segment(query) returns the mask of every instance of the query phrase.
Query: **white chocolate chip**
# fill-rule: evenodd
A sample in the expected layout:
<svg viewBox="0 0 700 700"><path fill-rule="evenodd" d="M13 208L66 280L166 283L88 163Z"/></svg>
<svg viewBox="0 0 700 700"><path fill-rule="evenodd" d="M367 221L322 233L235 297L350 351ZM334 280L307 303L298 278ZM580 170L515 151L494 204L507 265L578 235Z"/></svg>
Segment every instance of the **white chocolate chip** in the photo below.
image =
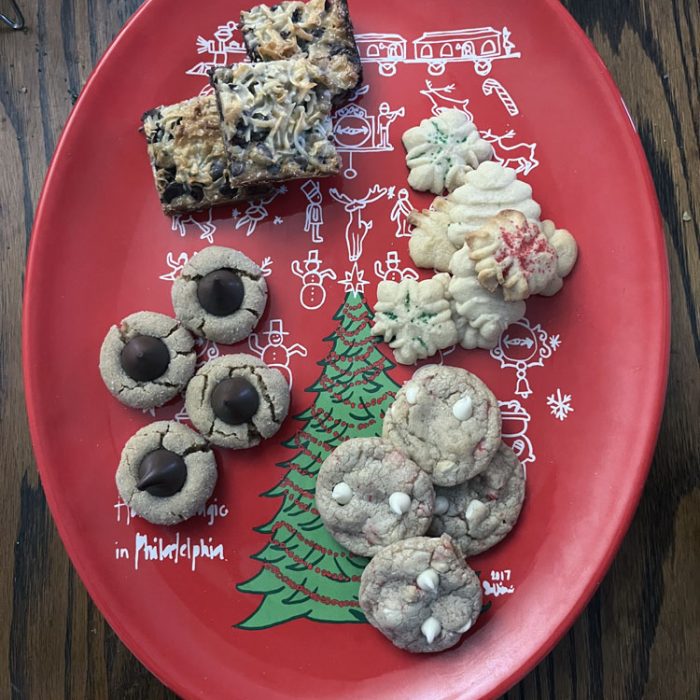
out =
<svg viewBox="0 0 700 700"><path fill-rule="evenodd" d="M444 496L436 496L434 506L434 514L438 515L442 515L446 513L449 509L449 503L448 499Z"/></svg>
<svg viewBox="0 0 700 700"><path fill-rule="evenodd" d="M469 396L465 396L454 404L452 410L454 417L461 421L465 421L472 416L473 408L472 400Z"/></svg>
<svg viewBox="0 0 700 700"><path fill-rule="evenodd" d="M431 616L425 620L421 626L421 631L430 645L440 633L442 628L440 622L436 618Z"/></svg>
<svg viewBox="0 0 700 700"><path fill-rule="evenodd" d="M398 515L403 515L410 509L411 499L409 495L403 492L394 492L389 497L389 505L392 511Z"/></svg>
<svg viewBox="0 0 700 700"><path fill-rule="evenodd" d="M419 574L416 580L417 586L423 590L423 591L436 592L439 581L439 574L433 569L429 568Z"/></svg>
<svg viewBox="0 0 700 700"><path fill-rule="evenodd" d="M471 627L473 623L470 619L466 624L457 630L457 632L461 634L467 632Z"/></svg>
<svg viewBox="0 0 700 700"><path fill-rule="evenodd" d="M340 482L335 485L330 496L340 505L346 505L351 499L353 495L351 487L346 482Z"/></svg>
<svg viewBox="0 0 700 700"><path fill-rule="evenodd" d="M474 498L468 505L466 509L465 516L467 523L469 529L480 525L489 514L489 509L485 504Z"/></svg>
<svg viewBox="0 0 700 700"><path fill-rule="evenodd" d="M408 403L414 405L417 401L419 390L419 386L410 382L406 387L405 396Z"/></svg>
<svg viewBox="0 0 700 700"><path fill-rule="evenodd" d="M448 476L455 471L457 466L455 462L450 460L440 460L436 465L434 470L434 474L444 477Z"/></svg>

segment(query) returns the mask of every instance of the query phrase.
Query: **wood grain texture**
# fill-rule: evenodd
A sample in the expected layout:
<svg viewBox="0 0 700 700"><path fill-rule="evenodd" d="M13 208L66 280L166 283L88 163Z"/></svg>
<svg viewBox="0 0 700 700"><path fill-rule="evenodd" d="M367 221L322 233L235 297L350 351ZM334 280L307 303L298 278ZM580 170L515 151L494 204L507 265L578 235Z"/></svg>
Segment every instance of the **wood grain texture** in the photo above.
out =
<svg viewBox="0 0 700 700"><path fill-rule="evenodd" d="M552 652L534 671L505 696L510 700L589 698L700 698L700 488L700 93L700 4L695 0L564 0L567 7L587 33L612 72L634 118L654 176L665 224L672 292L672 343L668 398L656 454L638 512L611 569L582 616ZM134 0L20 0L29 29L16 33L0 31L0 356L0 563L0 698L141 698L149 700L174 697L127 651L97 611L69 563L46 506L32 456L24 412L20 354L20 303L26 252L36 203L50 157L74 100L99 56L140 2Z"/></svg>

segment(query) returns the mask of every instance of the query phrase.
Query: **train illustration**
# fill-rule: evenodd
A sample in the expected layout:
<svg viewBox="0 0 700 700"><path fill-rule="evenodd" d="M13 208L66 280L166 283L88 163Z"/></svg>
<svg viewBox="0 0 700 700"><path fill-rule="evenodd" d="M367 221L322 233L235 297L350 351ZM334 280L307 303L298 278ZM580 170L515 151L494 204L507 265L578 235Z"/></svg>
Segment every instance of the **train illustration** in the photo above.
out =
<svg viewBox="0 0 700 700"><path fill-rule="evenodd" d="M481 27L444 31L426 32L418 38L412 41L412 55L408 55L408 40L399 34L381 33L357 34L355 37L362 63L377 63L380 74L384 76L391 76L395 74L399 63L422 63L427 65L428 72L432 75L444 74L447 63L460 62L471 62L477 75L486 76L491 72L493 61L509 58L518 58L521 54L515 50L515 45L510 39L511 34L507 27L496 29L492 27Z"/></svg>

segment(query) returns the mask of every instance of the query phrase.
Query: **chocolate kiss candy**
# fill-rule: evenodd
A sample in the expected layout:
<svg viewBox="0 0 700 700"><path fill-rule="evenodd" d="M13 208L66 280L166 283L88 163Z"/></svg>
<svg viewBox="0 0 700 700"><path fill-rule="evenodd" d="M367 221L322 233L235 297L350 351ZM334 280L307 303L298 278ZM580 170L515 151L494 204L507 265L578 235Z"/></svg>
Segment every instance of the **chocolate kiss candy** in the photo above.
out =
<svg viewBox="0 0 700 700"><path fill-rule="evenodd" d="M245 292L241 277L231 269L220 269L211 272L199 280L197 288L197 294L200 305L209 313L216 316L226 316L232 314L241 307Z"/></svg>
<svg viewBox="0 0 700 700"><path fill-rule="evenodd" d="M139 480L136 487L142 491L146 491L151 495L157 497L169 497L179 492L185 483L187 475L187 467L183 458L176 453L165 449L158 449L146 455L139 466Z"/></svg>
<svg viewBox="0 0 700 700"><path fill-rule="evenodd" d="M145 382L154 380L161 376L167 371L170 361L170 354L166 345L160 338L144 335L138 335L127 342L121 350L120 359L122 368L129 377L137 381Z"/></svg>
<svg viewBox="0 0 700 700"><path fill-rule="evenodd" d="M238 425L248 422L257 412L260 402L260 397L255 387L246 378L239 376L235 376L231 378L222 380L212 392L210 401L214 414L223 421L231 425Z"/></svg>

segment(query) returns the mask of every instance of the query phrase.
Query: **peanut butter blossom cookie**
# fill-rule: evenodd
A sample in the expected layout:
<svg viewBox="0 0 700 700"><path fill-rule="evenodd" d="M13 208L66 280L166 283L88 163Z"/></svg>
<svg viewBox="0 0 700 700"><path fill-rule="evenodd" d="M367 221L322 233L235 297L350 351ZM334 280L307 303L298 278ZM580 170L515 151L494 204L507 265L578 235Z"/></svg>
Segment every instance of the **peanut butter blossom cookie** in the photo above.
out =
<svg viewBox="0 0 700 700"><path fill-rule="evenodd" d="M424 534L430 524L433 510L434 492L430 478L410 459L381 438L357 438L348 440L335 449L322 465L318 475L316 494L316 503L323 522L333 537L352 552L364 556L373 556L384 546L405 538Z"/></svg>
<svg viewBox="0 0 700 700"><path fill-rule="evenodd" d="M479 378L464 369L446 366L428 365L416 371L410 381L402 387L384 420L383 436L411 458L430 475L434 484L444 486L454 486L475 476L486 469L501 442L501 417L496 397Z"/></svg>
<svg viewBox="0 0 700 700"><path fill-rule="evenodd" d="M186 410L193 424L212 444L235 449L249 448L272 436L278 431L288 412L290 397L289 387L282 374L255 357L247 354L233 354L220 357L208 362L199 369L188 385L185 400Z"/></svg>
<svg viewBox="0 0 700 700"><path fill-rule="evenodd" d="M214 489L217 479L217 470L215 456L204 438L189 428L175 421L158 421L150 424L136 432L124 446L116 475L116 483L121 497L138 515L155 524L172 525L188 519L204 506Z"/></svg>
<svg viewBox="0 0 700 700"><path fill-rule="evenodd" d="M388 638L396 646L411 652L423 653L441 651L455 645L464 633L474 625L481 611L482 603L481 587L478 577L465 563L463 554L447 534L437 538L417 537L394 543L381 550L364 569L361 579L359 601L368 621Z"/></svg>
<svg viewBox="0 0 700 700"><path fill-rule="evenodd" d="M525 496L525 479L523 467L510 447L502 443L486 470L466 483L450 488L437 487L435 514L428 533L436 537L447 532L459 546L465 556L473 556L483 552L497 544L511 531L519 516Z"/></svg>
<svg viewBox="0 0 700 700"><path fill-rule="evenodd" d="M194 372L196 359L193 337L175 319L159 313L142 311L128 316L109 330L101 347L99 367L103 381L112 395L125 405L135 408L147 409L163 405L182 391Z"/></svg>
<svg viewBox="0 0 700 700"><path fill-rule="evenodd" d="M225 344L232 344L246 338L257 324L265 308L268 295L266 282L258 265L241 252L221 246L210 246L197 253L184 267L172 286L172 301L176 316L186 328L197 335Z"/></svg>

